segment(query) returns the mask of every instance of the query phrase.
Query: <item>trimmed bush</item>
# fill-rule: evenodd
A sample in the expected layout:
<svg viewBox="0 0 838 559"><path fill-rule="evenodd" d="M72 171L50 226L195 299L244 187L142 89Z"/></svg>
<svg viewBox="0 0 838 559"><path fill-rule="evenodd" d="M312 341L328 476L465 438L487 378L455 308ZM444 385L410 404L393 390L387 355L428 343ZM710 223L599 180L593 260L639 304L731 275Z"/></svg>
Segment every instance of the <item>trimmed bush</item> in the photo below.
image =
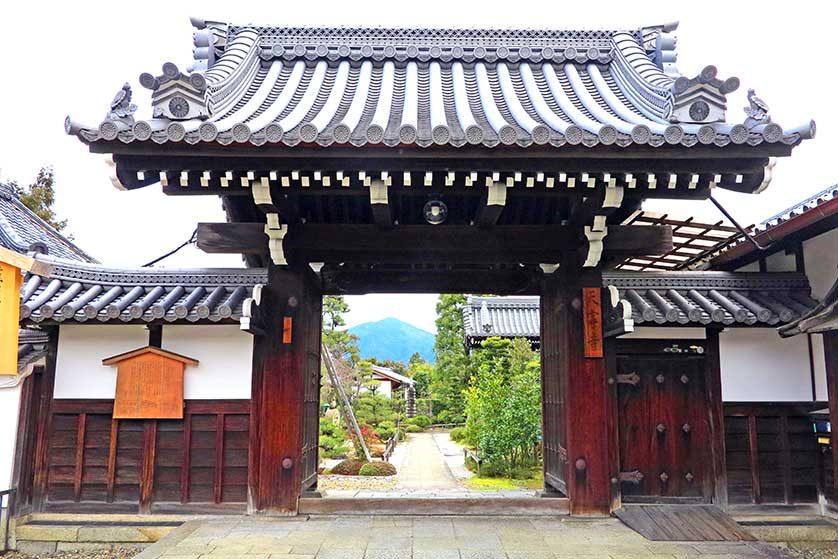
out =
<svg viewBox="0 0 838 559"><path fill-rule="evenodd" d="M331 474L336 475L349 475L353 476L358 475L362 467L367 463L362 460L348 459L340 462L332 468Z"/></svg>
<svg viewBox="0 0 838 559"><path fill-rule="evenodd" d="M377 461L364 464L359 471L359 475L364 476L389 476L396 475L396 468L391 464L387 462L379 462Z"/></svg>
<svg viewBox="0 0 838 559"><path fill-rule="evenodd" d="M407 433L416 433L423 432L423 428L418 425L409 425L403 430Z"/></svg>
<svg viewBox="0 0 838 559"><path fill-rule="evenodd" d="M395 433L395 428L379 426L373 432L381 441L386 441L393 437Z"/></svg>
<svg viewBox="0 0 838 559"><path fill-rule="evenodd" d="M450 438L454 441L459 443L465 441L466 431L464 427L458 427L450 430Z"/></svg>
<svg viewBox="0 0 838 559"><path fill-rule="evenodd" d="M411 419L413 419L411 423L415 425L420 426L423 430L431 425L431 420L428 416L420 415Z"/></svg>

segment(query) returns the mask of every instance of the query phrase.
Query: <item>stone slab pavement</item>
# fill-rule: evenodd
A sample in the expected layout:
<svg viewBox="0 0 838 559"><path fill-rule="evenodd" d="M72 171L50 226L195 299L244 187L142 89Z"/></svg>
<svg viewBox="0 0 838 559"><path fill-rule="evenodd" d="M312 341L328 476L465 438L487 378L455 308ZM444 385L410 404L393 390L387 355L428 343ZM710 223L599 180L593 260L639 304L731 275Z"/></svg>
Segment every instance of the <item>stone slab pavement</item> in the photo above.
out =
<svg viewBox="0 0 838 559"><path fill-rule="evenodd" d="M438 446L431 433L415 433L407 435L406 455L401 468L398 473L398 483L397 488L412 490L431 490L441 489L455 490L461 488L451 473Z"/></svg>
<svg viewBox="0 0 838 559"><path fill-rule="evenodd" d="M336 517L286 518L238 517L222 520L191 521L144 551L135 559L499 559L732 559L737 558L788 559L780 549L763 542L650 542L615 519L528 518L524 517L404 517L400 516Z"/></svg>

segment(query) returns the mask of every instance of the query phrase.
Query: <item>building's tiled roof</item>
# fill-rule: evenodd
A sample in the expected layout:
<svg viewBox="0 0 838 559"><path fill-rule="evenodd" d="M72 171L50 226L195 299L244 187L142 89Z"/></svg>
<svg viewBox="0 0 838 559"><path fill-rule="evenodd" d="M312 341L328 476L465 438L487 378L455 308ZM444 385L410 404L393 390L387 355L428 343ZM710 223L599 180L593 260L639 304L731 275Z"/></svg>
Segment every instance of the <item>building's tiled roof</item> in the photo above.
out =
<svg viewBox="0 0 838 559"><path fill-rule="evenodd" d="M789 324L779 328L780 335L784 337L788 337L804 333L819 333L838 330L838 280L837 278L830 290L819 304L801 317Z"/></svg>
<svg viewBox="0 0 838 559"><path fill-rule="evenodd" d="M809 296L810 290L806 275L793 273L773 274L761 273L699 272L645 272L639 273L611 272L603 275L603 287L613 286L619 291L619 298L630 305L632 318L635 324L648 326L665 325L703 326L710 324L730 326L773 326L790 323L816 307L818 303ZM470 297L463 310L466 339L471 340L493 336L539 338L540 332L539 297Z"/></svg>
<svg viewBox="0 0 838 559"><path fill-rule="evenodd" d="M21 324L36 324L44 322L145 322L192 323L200 321L219 322L235 322L242 314L242 306L246 298L251 297L254 285L267 283L267 274L265 269L116 269L37 257L51 266L51 274L43 276L31 274L25 278L21 296Z"/></svg>
<svg viewBox="0 0 838 559"><path fill-rule="evenodd" d="M58 232L23 204L9 186L0 181L0 246L20 253L39 252L66 259L92 263L98 262Z"/></svg>
<svg viewBox="0 0 838 559"><path fill-rule="evenodd" d="M67 120L67 131L86 141L134 141L239 144L333 144L402 146L530 144L566 145L710 145L780 143L792 145L814 134L814 122L788 129L767 121L747 126L725 119L725 95L739 87L738 79L719 80L712 65L695 77L680 76L675 68L674 24L626 31L556 30L320 28L267 27L195 21L195 72L187 75L168 62L160 76L142 75L139 82L153 91L153 119L135 121L114 116L93 127Z"/></svg>
<svg viewBox="0 0 838 559"><path fill-rule="evenodd" d="M779 241L789 235L815 225L817 231L822 232L817 226L825 223L829 219L835 219L838 214L838 183L776 214L753 227L750 232L757 243L766 248L770 245ZM721 266L753 254L757 250L754 244L741 237L737 242L729 245L712 255L709 261L710 267Z"/></svg>
<svg viewBox="0 0 838 559"><path fill-rule="evenodd" d="M29 365L35 363L46 356L46 348L49 338L47 333L39 330L29 329L19 329L18 348L18 371L25 369Z"/></svg>
<svg viewBox="0 0 838 559"><path fill-rule="evenodd" d="M375 365L371 366L371 368L375 373L379 375L390 379L399 383L408 385L412 385L416 382L414 380L398 373L389 368Z"/></svg>

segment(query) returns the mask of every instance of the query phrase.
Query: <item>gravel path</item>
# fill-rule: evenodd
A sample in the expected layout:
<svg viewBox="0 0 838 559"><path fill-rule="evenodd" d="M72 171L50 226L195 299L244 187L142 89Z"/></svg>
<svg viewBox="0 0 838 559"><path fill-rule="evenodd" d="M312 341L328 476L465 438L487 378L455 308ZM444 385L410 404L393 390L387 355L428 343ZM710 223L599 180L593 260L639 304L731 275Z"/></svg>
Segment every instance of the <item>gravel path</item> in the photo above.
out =
<svg viewBox="0 0 838 559"><path fill-rule="evenodd" d="M89 550L61 551L51 553L37 554L26 554L14 551L11 551L4 554L0 551L0 555L4 559L131 559L143 550L135 548L115 548L113 549Z"/></svg>
<svg viewBox="0 0 838 559"><path fill-rule="evenodd" d="M799 542L795 542L792 547L782 547L783 551L791 557L795 559L838 559L838 542L825 542L819 543L815 542L809 543Z"/></svg>

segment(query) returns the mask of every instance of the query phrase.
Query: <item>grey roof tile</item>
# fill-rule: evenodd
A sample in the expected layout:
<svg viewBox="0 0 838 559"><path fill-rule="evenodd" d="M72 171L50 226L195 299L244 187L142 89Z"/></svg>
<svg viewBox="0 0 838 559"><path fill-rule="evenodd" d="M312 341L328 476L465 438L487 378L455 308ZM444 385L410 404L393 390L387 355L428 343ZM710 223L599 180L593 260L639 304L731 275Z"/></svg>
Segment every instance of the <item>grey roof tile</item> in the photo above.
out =
<svg viewBox="0 0 838 559"><path fill-rule="evenodd" d="M24 205L7 185L0 183L0 245L11 250L21 253L36 252L44 253L61 258L91 263L96 263L97 261L57 231Z"/></svg>
<svg viewBox="0 0 838 559"><path fill-rule="evenodd" d="M695 78L680 77L674 67L674 25L631 30L474 29L265 27L195 20L196 72L188 76L175 69L156 77L144 73L140 82L153 90L154 120L105 121L93 127L67 122L68 131L89 143L104 140L169 142L173 141L296 145L300 143L398 146L412 144L420 146L481 144L488 147L504 144L596 145L735 144L783 143L792 145L814 134L814 122L787 130L774 123L749 128L733 122L724 122L725 94L738 87L738 79L718 80L711 65ZM183 104L196 92L206 96L205 106L192 106L178 119L167 119L172 90L183 89ZM710 116L674 119L675 111L700 97ZM202 88L193 91L193 77Z"/></svg>
<svg viewBox="0 0 838 559"><path fill-rule="evenodd" d="M757 326L772 327L790 323L805 315L819 303L811 298L808 281L804 274L790 273L673 272L610 272L603 275L603 287L614 286L618 291L619 297L630 304L634 324L649 326L703 326L715 324L733 327L740 326ZM470 344L490 336L538 338L540 334L539 297L481 297L471 296L463 310L465 335Z"/></svg>

